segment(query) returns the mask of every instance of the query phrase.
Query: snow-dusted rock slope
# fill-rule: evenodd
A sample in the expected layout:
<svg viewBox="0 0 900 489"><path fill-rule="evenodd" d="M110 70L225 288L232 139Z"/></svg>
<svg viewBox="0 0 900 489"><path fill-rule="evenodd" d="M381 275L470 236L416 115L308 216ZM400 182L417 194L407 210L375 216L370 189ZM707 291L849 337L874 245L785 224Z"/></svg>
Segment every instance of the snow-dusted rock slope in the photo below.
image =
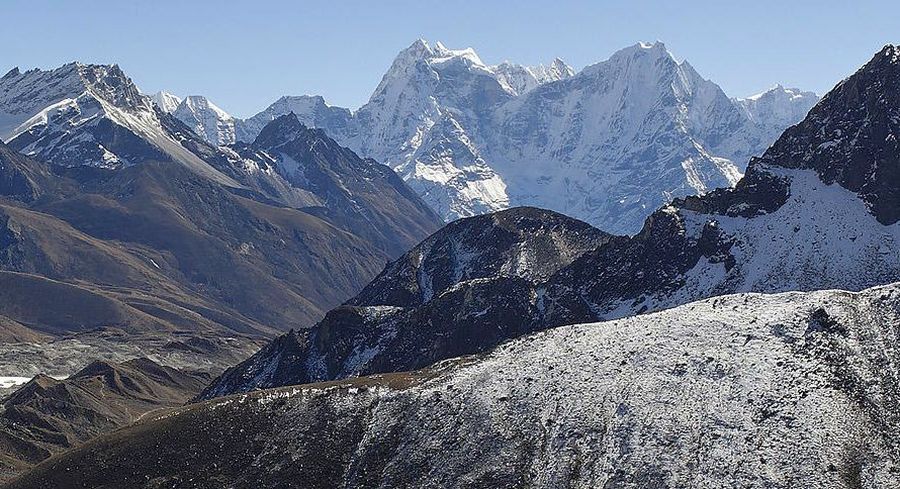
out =
<svg viewBox="0 0 900 489"><path fill-rule="evenodd" d="M239 187L239 183L183 147L164 127L164 113L157 110L150 97L143 95L117 65L93 65L71 63L53 70L30 70L23 73L16 68L0 78L0 138L12 148L41 160L63 166L91 166L105 168L120 168L147 161L174 161L209 179L228 186Z"/></svg>
<svg viewBox="0 0 900 489"><path fill-rule="evenodd" d="M772 295L742 294L705 300L662 312L609 322L563 327L514 340L483 356L448 361L424 371L269 390L219 399L157 415L46 462L16 482L17 487L67 487L67 480L90 486L158 487L188 481L212 481L231 487L441 487L632 488L636 487L884 489L900 487L900 328L900 287L892 285L855 293L832 291Z"/></svg>

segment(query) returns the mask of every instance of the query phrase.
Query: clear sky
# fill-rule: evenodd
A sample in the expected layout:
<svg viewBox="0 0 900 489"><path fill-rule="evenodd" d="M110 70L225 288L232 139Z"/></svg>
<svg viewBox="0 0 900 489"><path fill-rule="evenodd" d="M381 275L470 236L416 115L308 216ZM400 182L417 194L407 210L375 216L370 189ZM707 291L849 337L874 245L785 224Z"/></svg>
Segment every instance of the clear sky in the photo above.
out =
<svg viewBox="0 0 900 489"><path fill-rule="evenodd" d="M326 0L289 1L109 0L82 1L3 0L0 9L0 75L15 66L50 68L72 60L119 64L146 93L164 89L180 95L203 94L234 115L246 118L284 94L321 94L332 104L355 108L365 102L398 51L418 38L442 42L450 48L473 47L487 64L506 60L528 64L547 62L557 55L577 69L605 59L617 49L642 41L662 40L678 59L688 59L701 74L719 84L730 96L747 96L778 83L823 93L857 68L885 43L900 43L900 10L896 1L767 0L753 1L534 1Z"/></svg>

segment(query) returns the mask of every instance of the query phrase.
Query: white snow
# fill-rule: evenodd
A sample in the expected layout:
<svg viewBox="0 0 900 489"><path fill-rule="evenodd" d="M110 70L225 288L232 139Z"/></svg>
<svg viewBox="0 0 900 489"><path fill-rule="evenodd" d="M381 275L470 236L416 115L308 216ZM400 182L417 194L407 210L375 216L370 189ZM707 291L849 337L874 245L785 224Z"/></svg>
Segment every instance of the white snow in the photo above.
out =
<svg viewBox="0 0 900 489"><path fill-rule="evenodd" d="M812 92L804 92L795 88L785 88L779 84L768 90L752 96L741 99L735 99L735 103L743 109L746 115L757 127L767 140L774 141L784 129L802 120L813 106L819 101L820 97Z"/></svg>
<svg viewBox="0 0 900 489"><path fill-rule="evenodd" d="M684 285L673 295L665 294L649 298L644 304L652 310L685 303L692 298L713 296L729 291L771 291L807 290L838 287L853 290L897 279L892 271L900 269L900 224L886 226L878 222L858 195L836 184L825 185L813 171L767 168L768 172L790 179L790 197L784 205L774 212L749 218L704 214L682 209L676 211L683 217L685 232L689 238L698 239L706 223L715 222L722 233L722 239L733 243L729 251L734 256L736 265L726 273L723 264L711 264L704 259L684 276ZM613 317L629 314L629 300L620 314L608 313L604 317Z"/></svg>
<svg viewBox="0 0 900 489"><path fill-rule="evenodd" d="M156 105L165 113L171 113L175 111L177 107L181 104L182 100L181 98L173 94L163 91L161 91L151 95L151 98Z"/></svg>
<svg viewBox="0 0 900 489"><path fill-rule="evenodd" d="M203 96L193 95L185 98L172 112L174 116L183 122L195 132L213 145L220 146L231 144L235 142L235 119L230 115Z"/></svg>
<svg viewBox="0 0 900 489"><path fill-rule="evenodd" d="M314 97L285 98L245 123L238 138L250 142L262 127L261 123L292 111L306 124L323 128L331 137L362 155L389 165L447 221L519 205L532 205L562 212L614 233L636 233L648 214L672 198L734 185L751 156L760 154L785 127L801 120L814 96L786 89L750 100L731 100L713 83L702 78L687 62L677 61L661 42L642 43L619 51L609 59L576 73L558 58L547 66L527 67L506 62L488 67L473 49L451 49L419 39L398 55L366 104L355 112L340 112Z"/></svg>
<svg viewBox="0 0 900 489"><path fill-rule="evenodd" d="M6 376L0 376L0 389L9 389L16 386L22 385L30 381L32 377Z"/></svg>
<svg viewBox="0 0 900 489"><path fill-rule="evenodd" d="M88 129L106 120L132 131L169 156L197 173L228 186L241 187L237 182L220 172L186 149L163 129L149 97L142 95L133 84L116 66L94 65L71 63L56 69L47 71L36 69L0 79L0 137L5 141L32 129L39 136L21 152L47 158L53 155L78 154L78 164L106 167L126 166L133 163L113 153L94 139ZM92 147L97 151L84 153L82 149Z"/></svg>

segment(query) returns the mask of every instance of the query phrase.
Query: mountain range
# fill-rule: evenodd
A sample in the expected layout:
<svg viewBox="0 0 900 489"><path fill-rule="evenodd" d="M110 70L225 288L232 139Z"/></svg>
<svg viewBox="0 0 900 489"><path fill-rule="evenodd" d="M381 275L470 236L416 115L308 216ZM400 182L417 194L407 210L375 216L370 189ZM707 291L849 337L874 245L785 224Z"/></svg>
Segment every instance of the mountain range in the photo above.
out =
<svg viewBox="0 0 900 489"><path fill-rule="evenodd" d="M7 487L521 487L692 487L697 486L875 488L898 486L900 451L900 317L900 47L889 45L822 98L782 86L748 99L731 99L658 43L636 45L577 73L558 59L546 66L485 65L476 53L417 41L398 57L367 105L355 111L329 107L321 97L286 97L247 122L232 118L203 97L145 96L117 66L72 64L53 70L11 71L0 80L0 368L22 376L44 371L5 399L0 414L0 465ZM477 188L504 192L508 201L443 225L434 204L478 197ZM521 206L520 193L545 185L549 196L594 195L591 203L548 205L533 191L534 206ZM421 183L461 164L467 171L456 187ZM611 190L638 193L647 209L605 202ZM594 186L576 189L544 178L543 168L558 168L552 177Z"/></svg>
<svg viewBox="0 0 900 489"><path fill-rule="evenodd" d="M208 401L156 415L51 458L15 481L16 488L131 486L135 487L194 486L354 488L359 487L683 487L737 485L744 487L890 488L900 480L900 419L895 408L900 399L897 381L898 288L890 285L857 294L837 291L772 295L742 294L706 300L664 311L610 322L565 326L509 342L488 354L451 360L424 370L273 389Z"/></svg>
<svg viewBox="0 0 900 489"><path fill-rule="evenodd" d="M675 198L735 185L751 156L760 155L786 128L800 121L819 98L813 93L778 86L746 99L730 99L716 84L701 77L687 61L677 61L662 43L643 43L623 49L605 61L587 67L577 73L558 58L547 66L530 67L508 63L487 66L473 49L455 50L418 40L399 54L366 104L354 111L330 106L320 96L283 97L262 112L244 121L232 118L201 97L189 97L171 112L211 142L252 141L267 122L292 111L306 126L323 128L330 136L360 154L389 165L447 221L521 205L551 209L582 220L614 234L635 234L651 211Z"/></svg>
<svg viewBox="0 0 900 489"><path fill-rule="evenodd" d="M196 98L151 100L116 66L71 63L53 70L12 71L0 79L0 262L0 372L15 379L37 375L4 401L6 418L0 419L0 478L7 478L60 450L70 448L98 434L132 422L147 411L180 403L196 395L209 379L253 353L267 339L292 328L305 329L363 287L383 265L440 227L441 219L387 166L358 156L317 129L309 129L290 114L269 121L252 143L227 146L206 143L208 121L198 118L189 125L158 108L167 103L199 115L213 107ZM81 378L93 360L106 372L99 381ZM147 357L149 371L128 362Z"/></svg>
<svg viewBox="0 0 900 489"><path fill-rule="evenodd" d="M635 237L613 236L551 211L520 208L454 222L391 264L357 296L306 333L280 337L258 356L229 371L215 386L242 379L287 382L329 381L231 395L157 414L46 460L13 482L16 487L169 486L195 480L210 485L335 487L457 486L462 487L683 487L706 486L849 488L896 487L900 478L900 376L898 284L867 287L900 279L897 242L900 153L900 46L888 46L825 96L801 123L787 130L763 156L754 159L735 188L677 200L653 213ZM836 290L774 293L784 289L844 288L860 292Z"/></svg>
<svg viewBox="0 0 900 489"><path fill-rule="evenodd" d="M539 209L512 209L487 218L467 218L446 227L383 270L359 295L332 311L311 330L289 334L227 372L205 390L201 398L270 387L338 379L360 375L420 369L443 359L485 351L510 338L561 325L613 319L669 308L700 299L731 293L831 289L857 290L900 280L900 236L896 177L900 150L894 137L900 117L900 70L892 48L887 48L833 90L799 124L787 130L762 157L752 159L746 174L733 189L721 189L703 196L678 199L653 213L635 237L597 236L584 229L586 224ZM553 229L555 246L548 248L544 234ZM504 248L486 247L481 241L509 244Z"/></svg>
<svg viewBox="0 0 900 489"><path fill-rule="evenodd" d="M58 350L59 357L38 364L72 365L70 355L86 356L68 341L71 334L89 346L90 354L115 361L125 351L175 361L166 349L207 335L222 343L207 351L188 351L201 368L217 370L251 352L259 340L285 330L312 326L326 311L359 291L387 262L441 226L441 220L386 166L357 156L318 130L306 128L289 115L270 122L252 145L212 146L179 120L159 110L118 67L72 63L51 71L12 71L0 79L0 125L5 143L0 142L0 324L4 341L20 345L7 351L4 368L32 370L31 344L38 342Z"/></svg>
<svg viewBox="0 0 900 489"><path fill-rule="evenodd" d="M284 159L296 156L283 151L274 155L265 152L274 149L260 146L240 154L247 144L235 148L210 144L203 139L208 133L206 111L222 112L200 97L190 97L180 101L173 113L181 114L187 124L161 110L151 97L144 96L118 66L90 65L71 63L54 70L32 70L22 73L16 68L0 79L0 137L10 148L55 167L121 169L147 162L176 162L201 177L245 195L255 194L254 200L325 213L334 200L344 207L356 205L358 213L365 214L363 203L346 204L367 194L370 205L373 194L397 212L399 221L417 221L417 235L410 236L407 229L391 220L371 223L369 233L383 235L372 244L390 255L399 255L441 224L433 212L390 172L383 171L375 161L360 158L328 140L332 153L327 164L337 164L335 159L350 158L354 162L342 168L345 173L332 172L328 177L336 179L327 186L323 180L310 185L341 188L344 196L340 198L333 191L326 196L320 188L305 187L306 182L291 173L291 165L284 166ZM356 216L356 223L332 222L349 232L360 232L369 216ZM176 98L156 99L165 106L174 104ZM190 120L185 113L194 114Z"/></svg>

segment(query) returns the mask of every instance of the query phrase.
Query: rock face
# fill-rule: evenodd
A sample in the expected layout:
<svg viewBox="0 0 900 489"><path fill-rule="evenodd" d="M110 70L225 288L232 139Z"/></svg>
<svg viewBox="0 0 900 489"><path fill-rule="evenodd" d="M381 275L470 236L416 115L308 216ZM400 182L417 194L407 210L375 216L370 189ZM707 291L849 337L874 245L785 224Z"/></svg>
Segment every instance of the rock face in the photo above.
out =
<svg viewBox="0 0 900 489"><path fill-rule="evenodd" d="M263 130L252 145L238 145L233 148L245 163L256 162L259 168L276 174L286 182L299 208L319 216L372 243L392 256L398 256L437 228L441 220L392 170L370 159L363 159L330 138L321 129L310 129L301 123L295 115L289 114L271 121Z"/></svg>
<svg viewBox="0 0 900 489"><path fill-rule="evenodd" d="M609 322L560 327L506 343L488 355L449 361L424 371L270 390L210 401L146 419L46 461L12 483L14 487L166 487L192 481L232 487L549 487L720 487L890 488L900 486L900 420L896 407L900 400L897 372L900 367L900 287L893 285L855 293L832 291L772 295L744 294L715 298L656 313Z"/></svg>
<svg viewBox="0 0 900 489"><path fill-rule="evenodd" d="M838 185L859 195L883 225L895 224L900 218L900 187L896 184L900 171L900 80L900 47L888 45L853 76L841 82L803 122L787 130L776 146L766 153L763 160L782 167L814 170L825 183Z"/></svg>
<svg viewBox="0 0 900 489"><path fill-rule="evenodd" d="M208 379L205 375L192 374L159 365L144 357L118 364L94 361L63 381L40 374L3 400L3 411L0 415L0 457L2 464L0 479L8 479L15 472L22 470L47 458L52 454L71 448L95 436L132 423L148 412L156 409L178 406L199 391Z"/></svg>
<svg viewBox="0 0 900 489"><path fill-rule="evenodd" d="M261 129L260 123L293 111L306 125L322 128L332 137L359 153L391 166L446 220L525 205L551 209L584 220L609 232L634 234L651 211L675 198L734 185L750 157L762 153L786 127L801 120L816 96L770 93L744 100L730 100L716 84L702 78L687 62L677 62L662 43L635 45L577 73L557 58L548 66L532 67L510 64L486 66L472 49L453 50L419 40L398 55L367 103L355 112L327 106L320 97L283 98L249 121L237 138L250 142Z"/></svg>
<svg viewBox="0 0 900 489"><path fill-rule="evenodd" d="M490 279L447 273L436 278L401 260L389 267L356 298L330 313L303 340L307 353L295 364L278 373L269 372L257 356L227 372L204 393L206 397L280 385L255 372L296 384L369 373L409 370L450 356L437 352L477 353L525 332L567 324L617 318L668 308L703 298L738 292L772 292L837 288L855 290L900 280L900 231L890 203L898 188L896 142L892 137L900 132L896 83L900 82L896 47L889 46L825 97L802 123L787 131L762 157L752 161L746 175L734 188L679 200L655 212L636 236L610 238L596 246L586 244L571 263L562 263L554 273L529 280L494 272L508 267L506 258L491 256ZM430 261L453 263L454 250L438 248ZM831 131L822 127L839 127L842 134L860 135L829 144ZM507 327L509 318L515 318L520 329ZM477 237L480 229L467 229Z"/></svg>
<svg viewBox="0 0 900 489"><path fill-rule="evenodd" d="M292 332L280 338L243 363L229 370L202 394L204 398L256 388L300 383L367 373L397 371L423 367L442 359L486 349L506 339L542 328L536 286L587 252L609 241L612 237L584 223L550 211L531 208L515 208L497 213L455 221L433 235L389 266L353 300L329 313L311 332Z"/></svg>

